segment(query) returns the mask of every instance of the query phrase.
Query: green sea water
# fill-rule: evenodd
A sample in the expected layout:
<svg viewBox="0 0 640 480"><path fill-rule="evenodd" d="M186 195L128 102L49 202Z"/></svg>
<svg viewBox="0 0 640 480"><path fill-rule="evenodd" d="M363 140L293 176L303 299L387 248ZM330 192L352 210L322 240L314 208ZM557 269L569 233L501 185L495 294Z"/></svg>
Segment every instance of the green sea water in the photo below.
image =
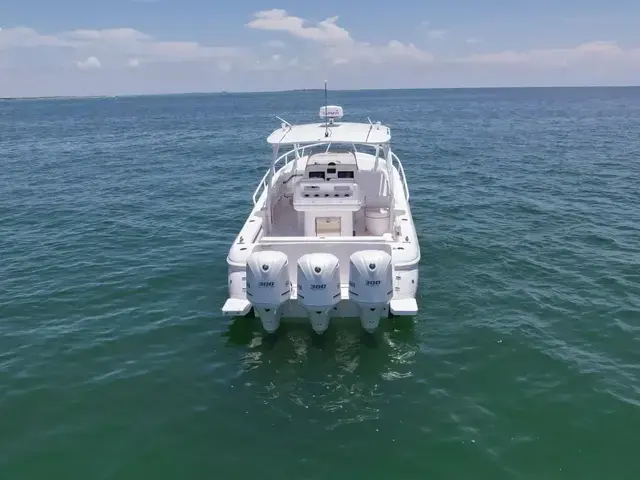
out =
<svg viewBox="0 0 640 480"><path fill-rule="evenodd" d="M319 340L306 325L284 325L276 337L265 336L257 319L228 319L219 314L226 297L226 253L251 208L251 194L271 160L266 136L279 125L276 114L291 122L315 121L324 96L319 92L0 101L0 480L43 479L541 479L640 479L640 88L329 92L331 103L344 106L347 121L379 120L391 127L394 145L406 171L422 253L417 318L387 321L374 337L364 334L357 323L336 324Z"/></svg>

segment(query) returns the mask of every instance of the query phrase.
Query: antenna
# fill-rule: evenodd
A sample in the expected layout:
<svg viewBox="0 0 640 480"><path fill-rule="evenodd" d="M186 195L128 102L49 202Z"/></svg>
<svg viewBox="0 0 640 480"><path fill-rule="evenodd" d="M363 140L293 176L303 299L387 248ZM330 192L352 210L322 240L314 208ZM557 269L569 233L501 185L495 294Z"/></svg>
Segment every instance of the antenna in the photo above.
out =
<svg viewBox="0 0 640 480"><path fill-rule="evenodd" d="M330 133L329 128L330 124L333 127L335 119L340 119L344 114L343 110L341 106L333 105L328 105L327 83L325 80L325 105L320 108L320 117L325 119L325 137L329 137Z"/></svg>
<svg viewBox="0 0 640 480"><path fill-rule="evenodd" d="M327 90L327 81L325 80L324 84L325 104L325 113L326 113L328 109ZM325 137L329 137L328 124L328 115L325 115Z"/></svg>

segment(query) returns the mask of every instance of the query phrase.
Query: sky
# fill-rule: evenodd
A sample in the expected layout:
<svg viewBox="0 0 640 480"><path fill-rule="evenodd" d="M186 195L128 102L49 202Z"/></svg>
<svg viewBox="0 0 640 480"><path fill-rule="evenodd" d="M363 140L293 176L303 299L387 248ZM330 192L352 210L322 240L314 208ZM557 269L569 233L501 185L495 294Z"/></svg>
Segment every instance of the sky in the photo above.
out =
<svg viewBox="0 0 640 480"><path fill-rule="evenodd" d="M322 88L325 79L333 89L612 85L639 85L640 77L640 3L636 0L447 0L329 0L315 1L121 0L0 0L0 97L146 94L194 92L287 90L301 88Z"/></svg>

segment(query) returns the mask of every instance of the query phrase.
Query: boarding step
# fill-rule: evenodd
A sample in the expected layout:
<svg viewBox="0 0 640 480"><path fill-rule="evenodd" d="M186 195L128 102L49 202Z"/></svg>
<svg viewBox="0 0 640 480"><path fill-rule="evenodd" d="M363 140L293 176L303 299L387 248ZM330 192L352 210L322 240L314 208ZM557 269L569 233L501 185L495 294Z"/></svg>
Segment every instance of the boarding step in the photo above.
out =
<svg viewBox="0 0 640 480"><path fill-rule="evenodd" d="M222 309L223 315L234 316L244 316L249 312L251 308L251 304L248 300L244 299L233 298L229 298L225 303Z"/></svg>
<svg viewBox="0 0 640 480"><path fill-rule="evenodd" d="M390 302L390 310L392 315L399 316L413 316L417 314L418 310L417 301L413 298L404 298L402 299L392 299Z"/></svg>

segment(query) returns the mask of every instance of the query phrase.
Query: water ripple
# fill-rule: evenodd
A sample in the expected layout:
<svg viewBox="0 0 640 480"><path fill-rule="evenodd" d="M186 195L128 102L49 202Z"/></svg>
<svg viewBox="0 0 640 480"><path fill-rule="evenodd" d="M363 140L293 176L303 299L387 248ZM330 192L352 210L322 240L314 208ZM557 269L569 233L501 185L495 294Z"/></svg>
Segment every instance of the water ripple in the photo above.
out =
<svg viewBox="0 0 640 480"><path fill-rule="evenodd" d="M289 121L307 121L319 104L315 92L0 102L0 151L4 152L0 189L0 404L4 418L0 436L0 470L5 478L127 478L184 476L184 464L208 477L233 478L272 475L305 478L380 476L452 478L635 478L640 386L640 212L640 167L635 139L640 135L640 97L637 89L525 90L335 92L335 102L344 104L352 116L383 120L392 126L397 150L408 175L423 254L419 298L421 310L415 321L390 320L375 336L364 335L358 325L335 324L323 339L316 339L305 325L286 325L276 337L264 335L256 319L222 319L218 312L226 294L226 252L250 208L250 196L270 158L263 139L274 126L272 112L285 112Z"/></svg>

